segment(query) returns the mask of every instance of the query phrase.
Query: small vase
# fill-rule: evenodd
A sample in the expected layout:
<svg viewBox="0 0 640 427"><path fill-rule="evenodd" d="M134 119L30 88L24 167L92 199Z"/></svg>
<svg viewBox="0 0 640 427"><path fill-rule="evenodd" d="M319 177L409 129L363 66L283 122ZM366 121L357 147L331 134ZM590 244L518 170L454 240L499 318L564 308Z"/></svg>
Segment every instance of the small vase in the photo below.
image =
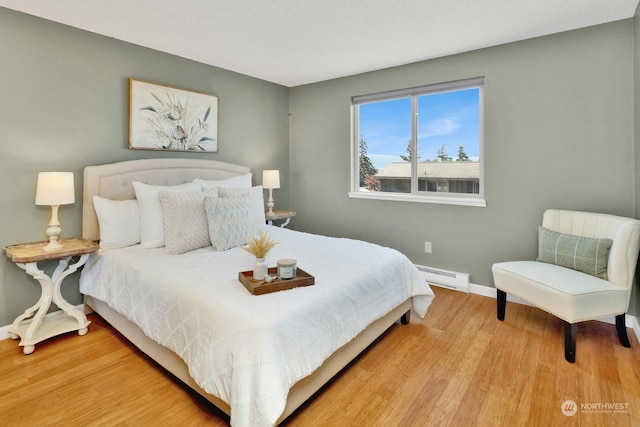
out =
<svg viewBox="0 0 640 427"><path fill-rule="evenodd" d="M265 258L256 258L255 261L253 269L253 279L256 280L264 280L268 270L267 265Z"/></svg>

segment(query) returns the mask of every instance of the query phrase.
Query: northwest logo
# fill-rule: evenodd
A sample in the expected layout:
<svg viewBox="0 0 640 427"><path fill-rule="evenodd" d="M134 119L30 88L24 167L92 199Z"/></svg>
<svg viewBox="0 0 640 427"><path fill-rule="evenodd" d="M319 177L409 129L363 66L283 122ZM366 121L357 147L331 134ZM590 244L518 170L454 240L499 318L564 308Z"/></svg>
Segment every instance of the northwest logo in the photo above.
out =
<svg viewBox="0 0 640 427"><path fill-rule="evenodd" d="M576 402L572 400L565 400L561 405L561 409L562 413L566 416L573 416L577 413L578 407Z"/></svg>

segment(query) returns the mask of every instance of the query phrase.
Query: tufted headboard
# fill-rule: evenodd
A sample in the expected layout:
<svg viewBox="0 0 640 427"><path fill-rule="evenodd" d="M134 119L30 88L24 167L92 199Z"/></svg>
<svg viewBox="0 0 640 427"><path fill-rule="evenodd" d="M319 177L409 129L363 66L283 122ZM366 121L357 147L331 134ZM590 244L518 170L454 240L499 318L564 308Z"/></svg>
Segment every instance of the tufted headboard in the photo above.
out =
<svg viewBox="0 0 640 427"><path fill-rule="evenodd" d="M209 180L219 180L250 173L248 167L213 160L178 158L163 158L161 159L148 159L136 160L93 166L89 166L84 169L82 236L90 240L99 240L99 227L93 203L93 196L97 195L112 200L120 200L135 199L135 194L132 182L136 181L154 185L174 185L190 182L197 178Z"/></svg>

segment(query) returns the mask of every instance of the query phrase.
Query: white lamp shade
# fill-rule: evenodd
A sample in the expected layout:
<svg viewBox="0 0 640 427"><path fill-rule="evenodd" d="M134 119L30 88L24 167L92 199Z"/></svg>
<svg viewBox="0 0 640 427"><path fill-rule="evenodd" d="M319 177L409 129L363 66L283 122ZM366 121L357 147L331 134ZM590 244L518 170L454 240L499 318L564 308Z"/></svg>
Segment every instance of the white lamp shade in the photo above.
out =
<svg viewBox="0 0 640 427"><path fill-rule="evenodd" d="M279 170L264 170L262 178L262 187L268 189L280 189L280 181Z"/></svg>
<svg viewBox="0 0 640 427"><path fill-rule="evenodd" d="M75 203L74 176L72 172L40 172L38 176L35 205L45 205L54 206Z"/></svg>

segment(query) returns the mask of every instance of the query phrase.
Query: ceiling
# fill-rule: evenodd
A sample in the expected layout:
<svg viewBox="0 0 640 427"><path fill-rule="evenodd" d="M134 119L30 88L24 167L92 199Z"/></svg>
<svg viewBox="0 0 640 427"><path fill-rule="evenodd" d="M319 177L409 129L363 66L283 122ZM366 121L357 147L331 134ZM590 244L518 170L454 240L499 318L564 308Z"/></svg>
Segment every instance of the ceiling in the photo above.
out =
<svg viewBox="0 0 640 427"><path fill-rule="evenodd" d="M0 0L2 6L96 33L290 87L347 76L589 26L633 17L640 0L108 0Z"/></svg>

